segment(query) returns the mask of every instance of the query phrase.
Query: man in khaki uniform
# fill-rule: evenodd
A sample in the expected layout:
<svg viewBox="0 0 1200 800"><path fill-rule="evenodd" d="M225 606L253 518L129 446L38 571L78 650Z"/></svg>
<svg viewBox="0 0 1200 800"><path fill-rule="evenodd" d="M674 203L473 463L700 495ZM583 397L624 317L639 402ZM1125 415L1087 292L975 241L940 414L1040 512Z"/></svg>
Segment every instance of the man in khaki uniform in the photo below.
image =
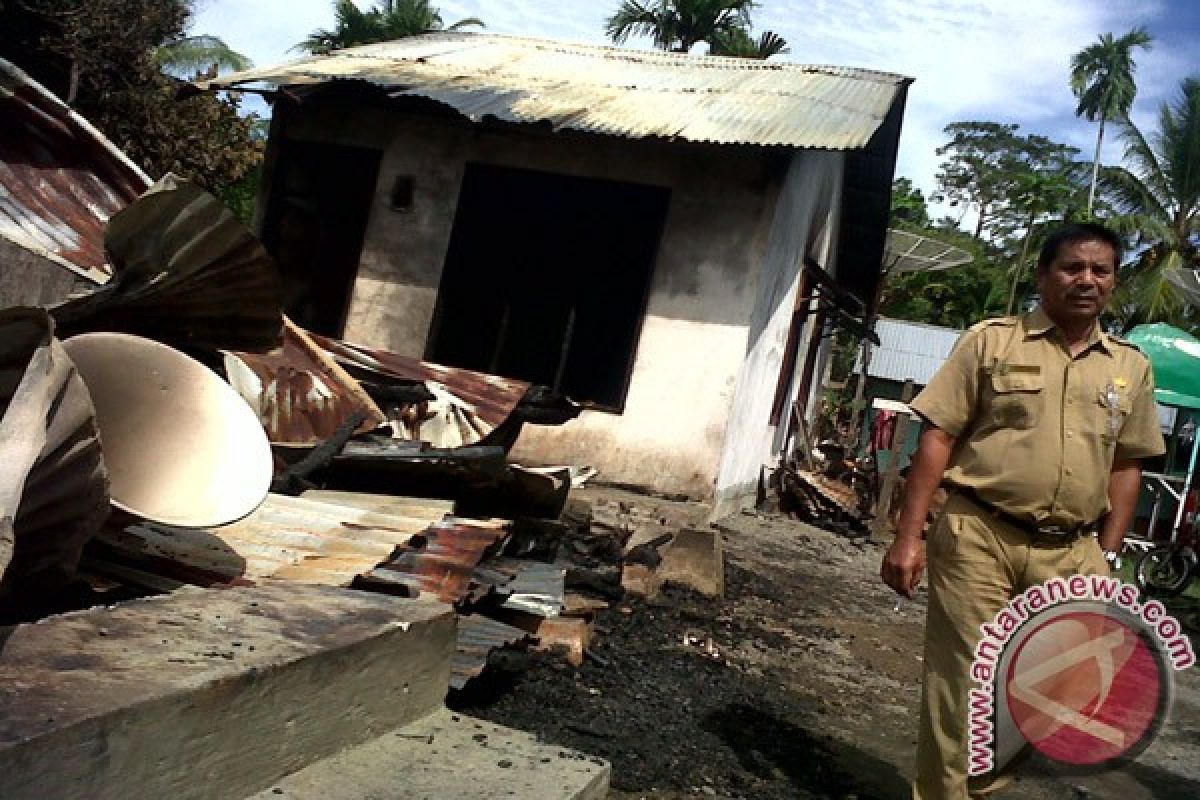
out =
<svg viewBox="0 0 1200 800"><path fill-rule="evenodd" d="M911 405L926 421L910 473L895 540L882 562L882 579L898 592L912 597L928 561L929 598L924 653L924 683L913 796L916 800L964 800L994 791L1003 781L968 782L967 750L969 671L982 624L992 619L1013 596L1054 576L1108 572L1131 522L1140 486L1140 460L1164 453L1149 362L1135 347L1100 330L1097 321L1113 291L1121 241L1101 225L1081 224L1065 227L1048 238L1037 263L1040 308L1022 316L984 321L963 334L946 363ZM940 483L949 490L949 500L925 543L923 530L932 495Z"/></svg>

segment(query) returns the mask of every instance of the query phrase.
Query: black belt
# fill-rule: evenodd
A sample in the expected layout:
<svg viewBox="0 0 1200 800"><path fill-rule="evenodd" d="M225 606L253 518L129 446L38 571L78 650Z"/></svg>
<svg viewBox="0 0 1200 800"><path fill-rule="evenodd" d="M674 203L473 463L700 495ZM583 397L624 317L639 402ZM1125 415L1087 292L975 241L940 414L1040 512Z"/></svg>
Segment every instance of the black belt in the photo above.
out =
<svg viewBox="0 0 1200 800"><path fill-rule="evenodd" d="M950 490L957 493L994 517L1029 535L1034 542L1056 545L1066 545L1086 536L1093 535L1097 530L1097 522L1084 523L1072 528L1060 526L1040 526L1026 519L1016 516L981 498L974 490L965 487L949 486Z"/></svg>

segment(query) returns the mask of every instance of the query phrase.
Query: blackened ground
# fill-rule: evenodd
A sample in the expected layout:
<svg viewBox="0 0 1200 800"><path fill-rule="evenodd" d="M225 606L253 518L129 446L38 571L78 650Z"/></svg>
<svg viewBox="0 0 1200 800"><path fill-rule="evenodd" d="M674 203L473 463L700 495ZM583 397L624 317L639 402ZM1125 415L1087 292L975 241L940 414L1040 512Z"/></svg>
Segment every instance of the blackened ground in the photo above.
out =
<svg viewBox="0 0 1200 800"><path fill-rule="evenodd" d="M727 568L727 596L718 602L671 586L654 602L628 602L599 615L593 659L577 670L552 657L536 657L512 672L493 672L450 701L453 707L509 726L538 733L544 741L579 749L612 762L612 798L849 798L907 799L919 688L923 601L897 606L877 577L881 546L847 539L779 516L741 514L722 522ZM1139 763L1120 772L1083 778L1061 775L1046 764L1036 764L1003 798L1042 800L1077 797L1150 800L1200 797L1197 675L1181 674L1174 718ZM682 506L630 495L624 502L656 506L653 513L687 513Z"/></svg>

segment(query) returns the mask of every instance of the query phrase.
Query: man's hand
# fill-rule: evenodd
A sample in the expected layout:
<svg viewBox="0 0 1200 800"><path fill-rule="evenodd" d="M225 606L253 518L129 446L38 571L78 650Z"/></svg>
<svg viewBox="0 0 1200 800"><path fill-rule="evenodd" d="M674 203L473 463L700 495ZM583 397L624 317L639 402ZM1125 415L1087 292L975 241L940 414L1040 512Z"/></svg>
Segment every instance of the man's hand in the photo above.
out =
<svg viewBox="0 0 1200 800"><path fill-rule="evenodd" d="M925 570L926 562L926 550L923 534L926 519L934 493L937 489L956 442L956 438L927 422L921 435L906 484L897 530L896 538L886 554L881 567L881 577L886 584L902 595L912 598Z"/></svg>
<svg viewBox="0 0 1200 800"><path fill-rule="evenodd" d="M895 591L911 599L914 595L923 575L926 564L926 553L925 542L920 536L898 535L885 555L881 567L881 576L884 582Z"/></svg>

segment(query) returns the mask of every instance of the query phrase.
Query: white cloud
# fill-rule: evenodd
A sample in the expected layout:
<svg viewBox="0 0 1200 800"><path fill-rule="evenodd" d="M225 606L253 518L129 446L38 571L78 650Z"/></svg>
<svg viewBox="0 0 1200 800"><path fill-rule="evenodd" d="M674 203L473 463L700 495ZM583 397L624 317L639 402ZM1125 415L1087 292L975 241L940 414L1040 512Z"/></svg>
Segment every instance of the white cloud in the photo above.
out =
<svg viewBox="0 0 1200 800"><path fill-rule="evenodd" d="M934 150L943 142L942 127L953 120L980 119L1020 122L1023 128L1071 143L1091 157L1095 127L1073 117L1075 102L1067 84L1070 56L1105 32L1122 33L1141 23L1151 28L1165 14L1164 0L1057 0L764 0L754 17L757 29L772 29L789 40L791 61L866 67L905 74L917 79L910 91L897 171L931 191L939 159ZM297 56L285 51L316 28L333 25L332 0L202 0L193 31L215 34L262 66ZM617 7L617 0L434 0L447 24L471 15L485 20L488 31L598 43L604 42L603 21ZM1134 120L1144 122L1189 69L1189 55L1160 46L1138 57L1141 90ZM1118 160L1121 148L1114 138L1105 149L1105 160Z"/></svg>

